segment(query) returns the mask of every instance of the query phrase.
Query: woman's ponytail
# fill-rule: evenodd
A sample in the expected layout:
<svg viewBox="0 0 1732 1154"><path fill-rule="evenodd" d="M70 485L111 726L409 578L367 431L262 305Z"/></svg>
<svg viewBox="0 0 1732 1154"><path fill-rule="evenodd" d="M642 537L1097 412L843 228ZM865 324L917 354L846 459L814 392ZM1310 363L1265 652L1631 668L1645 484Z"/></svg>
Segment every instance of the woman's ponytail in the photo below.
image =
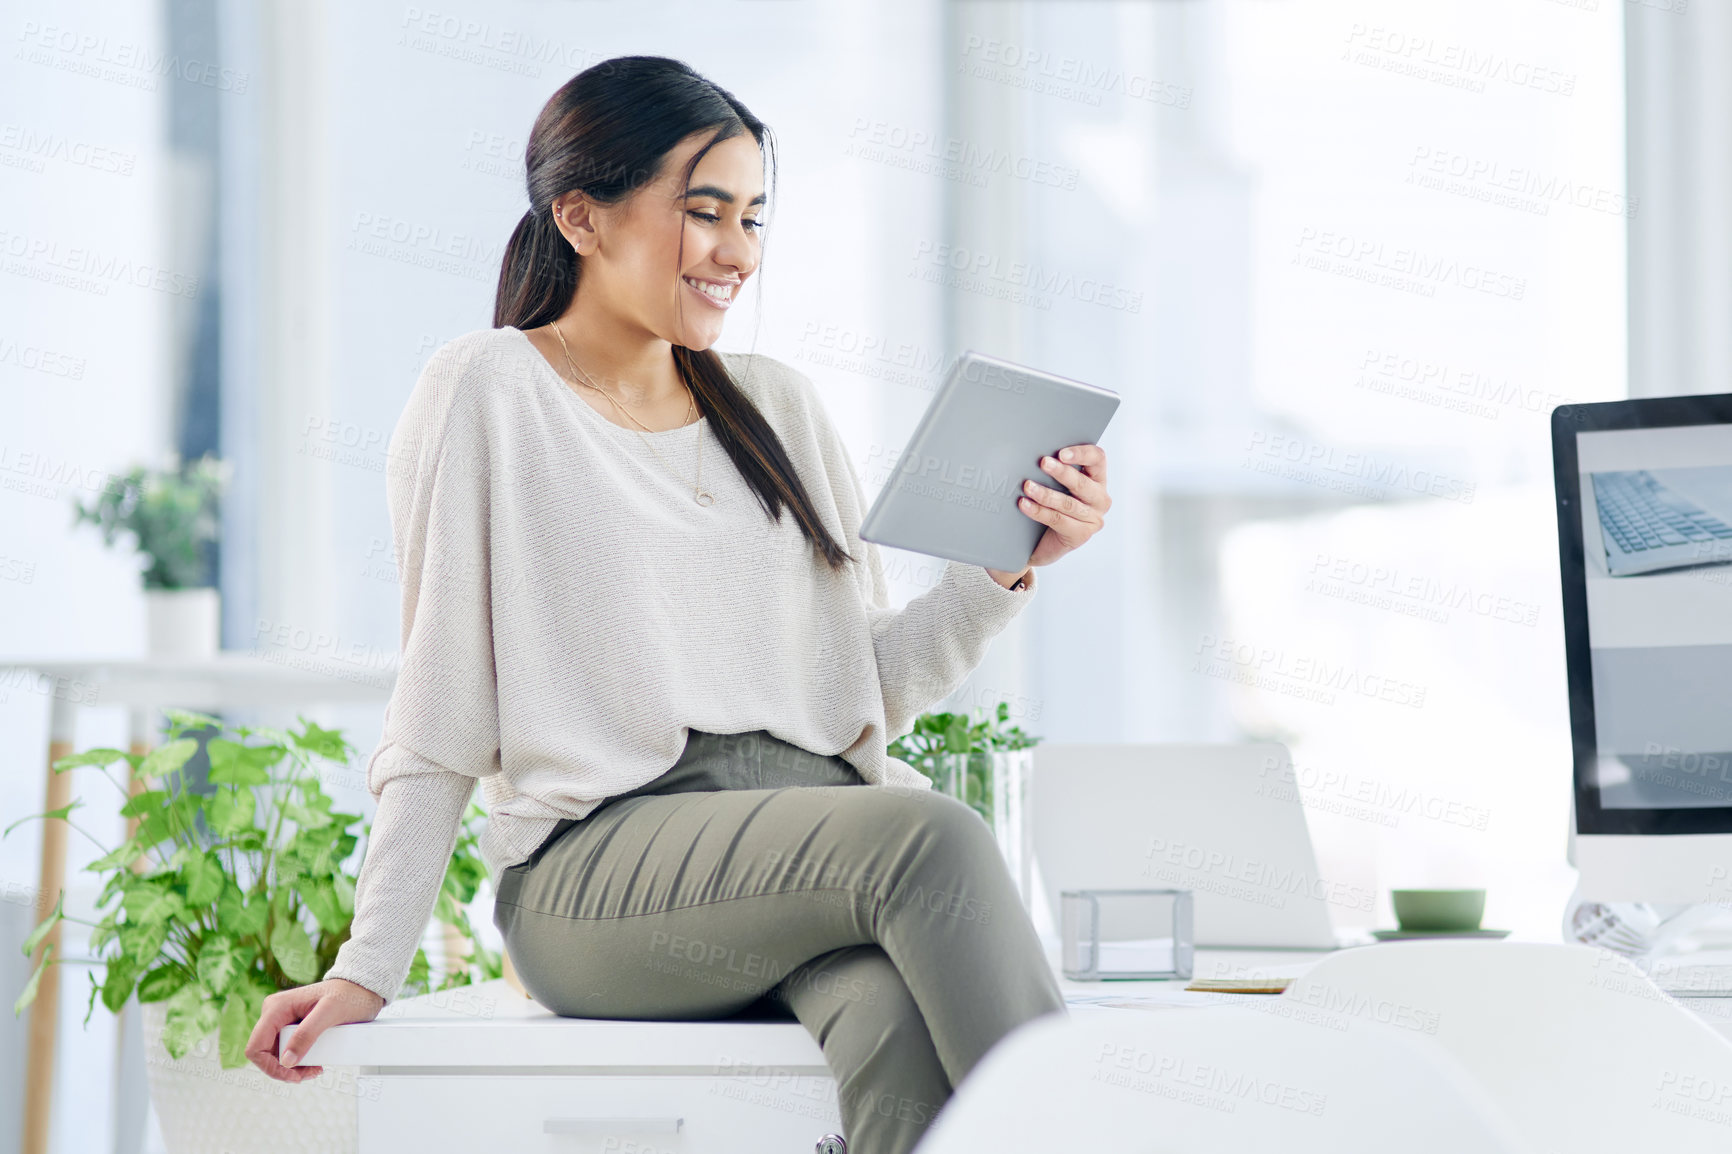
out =
<svg viewBox="0 0 1732 1154"><path fill-rule="evenodd" d="M510 235L503 256L492 325L497 328L509 325L522 329L537 327L563 314L575 291L579 270L578 256L559 231L546 204L526 211Z"/></svg>

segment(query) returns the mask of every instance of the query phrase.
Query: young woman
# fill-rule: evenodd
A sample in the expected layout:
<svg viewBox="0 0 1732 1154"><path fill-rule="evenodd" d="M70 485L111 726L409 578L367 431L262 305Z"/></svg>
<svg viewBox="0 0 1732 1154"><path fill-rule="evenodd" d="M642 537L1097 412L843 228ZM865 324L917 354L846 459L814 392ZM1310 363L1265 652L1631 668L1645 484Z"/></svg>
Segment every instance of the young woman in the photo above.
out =
<svg viewBox="0 0 1732 1154"><path fill-rule="evenodd" d="M957 686L1035 591L1035 572L1093 536L1109 506L1102 449L1072 445L1042 463L1056 487L1029 484L1018 506L1047 529L1022 574L950 562L938 586L892 611L877 550L858 539L863 493L843 442L806 377L765 356L714 353L726 313L761 262L767 129L737 99L675 60L626 56L586 69L557 92L537 117L526 153L530 205L506 250L492 327L451 341L429 360L393 437L388 491L402 590L402 650L397 684L367 776L378 807L357 889L353 932L324 981L268 997L247 1052L264 1072L291 1083L320 1073L275 1050L279 1028L295 1021L301 1054L330 1025L372 1020L401 988L432 907L473 785L481 779L490 814L481 847L496 884L495 918L519 977L538 1002L561 1016L700 1020L743 1014L798 1017L824 1048L853 1154L909 1151L953 1088L1004 1034L1064 1003L986 823L886 752L886 743Z"/></svg>

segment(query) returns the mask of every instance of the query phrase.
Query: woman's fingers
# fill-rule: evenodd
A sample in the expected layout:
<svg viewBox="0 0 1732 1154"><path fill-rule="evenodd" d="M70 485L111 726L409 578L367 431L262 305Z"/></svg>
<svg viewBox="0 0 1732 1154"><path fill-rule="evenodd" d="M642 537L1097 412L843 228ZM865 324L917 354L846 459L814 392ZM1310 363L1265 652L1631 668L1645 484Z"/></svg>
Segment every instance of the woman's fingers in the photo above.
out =
<svg viewBox="0 0 1732 1154"><path fill-rule="evenodd" d="M1057 457L1041 457L1041 470L1070 491L1070 495L1086 503L1098 513L1103 513L1112 507L1112 497L1107 497L1107 485L1092 477L1072 464L1066 464Z"/></svg>
<svg viewBox="0 0 1732 1154"><path fill-rule="evenodd" d="M284 1055L287 1064L292 1066L294 1061L308 1053L316 1040L329 1027L355 1020L354 1014L346 1014L335 991L330 991L327 995L320 998L305 1015L287 1043L290 1052ZM316 1077L323 1071L321 1066L298 1066L292 1071L308 1077Z"/></svg>
<svg viewBox="0 0 1732 1154"><path fill-rule="evenodd" d="M267 996L263 1004L261 1017L248 1040L245 1051L249 1059L270 1077L287 1082L298 1082L321 1075L323 1066L295 1065L308 1053L320 1035L330 1026L374 1020L384 1006L384 999L373 991L345 979L335 978ZM283 1027L297 1024L282 1054L278 1055L278 1038Z"/></svg>
<svg viewBox="0 0 1732 1154"><path fill-rule="evenodd" d="M285 1064L277 1054L277 1040L283 1027L301 1021L310 1008L318 1002L317 987L309 986L270 994L265 998L260 1018L248 1040L245 1049L246 1056L267 1075L278 1080L297 1082L308 1076L303 1070ZM295 1041L302 1052L306 1049L301 1030L296 1030Z"/></svg>
<svg viewBox="0 0 1732 1154"><path fill-rule="evenodd" d="M1076 496L1030 481L1024 484L1024 509L1028 508L1027 503L1033 503L1046 512L1055 513L1084 524L1099 525L1103 511ZM1043 516L1036 517L1044 523L1055 526L1061 524Z"/></svg>
<svg viewBox="0 0 1732 1154"><path fill-rule="evenodd" d="M1104 526L1104 515L1112 504L1105 485L1106 465L1105 452L1095 444L1065 446L1057 455L1041 459L1040 467L1068 492L1027 480L1016 504L1026 515L1049 528L1037 544L1030 561L1032 565L1047 564L1084 543Z"/></svg>
<svg viewBox="0 0 1732 1154"><path fill-rule="evenodd" d="M1098 526L1100 522L1073 516L1049 504L1025 496L1018 499L1019 507L1030 517L1047 526L1070 546L1086 539Z"/></svg>
<svg viewBox="0 0 1732 1154"><path fill-rule="evenodd" d="M1075 467L1104 487L1107 482L1107 460L1105 451L1101 446L1094 444L1080 444L1063 447L1056 455L1062 463Z"/></svg>

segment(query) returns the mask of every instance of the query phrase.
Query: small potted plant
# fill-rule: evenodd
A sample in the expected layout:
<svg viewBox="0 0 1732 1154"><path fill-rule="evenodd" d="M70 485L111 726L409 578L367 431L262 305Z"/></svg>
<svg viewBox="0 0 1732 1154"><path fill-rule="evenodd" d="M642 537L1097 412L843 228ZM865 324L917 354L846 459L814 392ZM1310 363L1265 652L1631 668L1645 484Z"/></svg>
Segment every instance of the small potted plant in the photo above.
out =
<svg viewBox="0 0 1732 1154"><path fill-rule="evenodd" d="M330 1067L316 1080L294 1086L272 1080L248 1061L243 1051L268 994L321 980L350 934L356 876L345 864L356 849L359 815L334 811L316 765L347 769L355 751L340 733L301 718L301 729L232 727L202 714L169 709L165 743L143 756L101 747L60 759L54 772L94 767L120 791L130 831L125 841L84 868L107 878L95 905L102 918L94 923L64 913L64 892L24 944L29 957L60 920L90 926L90 959L59 959L48 946L15 1005L15 1015L32 1003L45 966L70 960L93 964L88 1019L98 997L116 1014L134 994L142 1005L149 1090L169 1148L177 1154L280 1150L352 1151L356 1141L356 1088L352 1069ZM433 915L471 943L468 957L447 966L440 990L501 976L501 956L478 942L466 912L485 873L471 824L485 814L474 804L466 815ZM430 962L419 948L401 995L429 992ZM192 789L183 768L201 746L209 759L208 788ZM64 821L99 845L70 816L83 800L37 817ZM128 783L108 771L123 760L131 769Z"/></svg>
<svg viewBox="0 0 1732 1154"><path fill-rule="evenodd" d="M982 816L994 833L1025 906L1032 905L1033 846L1029 794L1032 772L1032 749L1041 739L1009 724L1009 704L1001 701L993 714L975 720L970 713L936 712L919 715L911 732L889 743L888 755L903 760L929 778L936 789L962 800Z"/></svg>
<svg viewBox="0 0 1732 1154"><path fill-rule="evenodd" d="M195 658L212 656L220 646L219 593L212 585L212 553L219 533L218 500L231 475L230 465L208 454L184 466L173 457L167 470L150 470L139 465L123 476L112 478L88 505L74 496L75 526L89 522L100 527L105 545L113 546L120 531L133 533L137 551L148 560L141 573L146 600L148 648L151 657Z"/></svg>

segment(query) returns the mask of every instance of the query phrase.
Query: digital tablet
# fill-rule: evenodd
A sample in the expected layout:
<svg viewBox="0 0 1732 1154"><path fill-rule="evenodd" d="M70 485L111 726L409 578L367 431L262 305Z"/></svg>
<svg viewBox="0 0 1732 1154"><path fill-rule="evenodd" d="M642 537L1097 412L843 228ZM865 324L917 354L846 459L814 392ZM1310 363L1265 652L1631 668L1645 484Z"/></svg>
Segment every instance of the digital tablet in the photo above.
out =
<svg viewBox="0 0 1732 1154"><path fill-rule="evenodd" d="M1117 392L1009 362L969 350L955 361L901 454L891 461L891 473L861 524L860 537L867 542L1011 572L1021 572L1046 528L1016 506L1025 478L1064 493L1064 488L1038 465L1041 458L1072 444L1096 443L1121 401Z"/></svg>

